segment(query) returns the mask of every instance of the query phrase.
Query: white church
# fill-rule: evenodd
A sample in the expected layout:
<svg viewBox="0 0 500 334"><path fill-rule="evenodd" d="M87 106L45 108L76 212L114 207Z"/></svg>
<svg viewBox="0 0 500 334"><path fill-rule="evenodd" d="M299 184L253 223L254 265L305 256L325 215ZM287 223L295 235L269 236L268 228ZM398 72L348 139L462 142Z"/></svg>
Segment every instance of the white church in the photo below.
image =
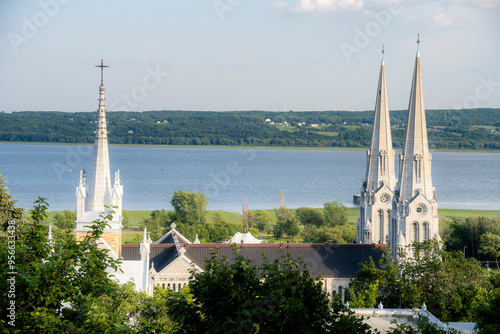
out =
<svg viewBox="0 0 500 334"><path fill-rule="evenodd" d="M258 265L262 263L262 255L264 252L269 260L274 260L286 252L296 259L301 257L314 276L321 276L324 290L331 295L343 293L351 278L355 277L361 263L367 262L370 257L377 263L387 246L391 247L394 253L405 250L414 241L421 241L432 237L439 239L437 205L431 178L431 157L428 147L419 52L417 52L409 105L406 133L403 151L399 158L399 182L395 177L395 153L392 147L384 61L381 66L375 109L374 125L371 146L367 153L366 177L363 181L360 208L360 216L357 223L357 244L275 244L239 242L238 246L244 256L252 260ZM82 170L76 193L77 217L75 233L77 240L82 240L89 229L85 227L104 213L108 214L114 206L110 227L106 228L100 242L101 247L108 249L112 257L122 259L121 272L112 273L122 283L133 280L137 288L152 294L155 286L169 287L177 291L189 283L190 270L204 271L204 259L214 251L232 258L231 244L207 244L193 243L178 232L173 223L170 231L153 244L146 231L140 244L122 244L122 198L124 194L118 170L111 180L108 146L103 74L105 66L101 59L101 84L99 88L99 105L91 177L87 180L86 172Z"/></svg>
<svg viewBox="0 0 500 334"><path fill-rule="evenodd" d="M399 156L399 179L395 179L395 154L392 144L384 61L382 60L376 99L374 123L371 146L367 153L366 175L361 190L360 215L357 224L357 242L364 244L385 244L390 247L394 256L399 252L407 252L412 242L421 242L431 238L439 239L439 228L438 205L435 195L435 190L432 185L431 166L432 155L429 153L421 71L420 53L417 49L411 89L404 143L402 152Z"/></svg>

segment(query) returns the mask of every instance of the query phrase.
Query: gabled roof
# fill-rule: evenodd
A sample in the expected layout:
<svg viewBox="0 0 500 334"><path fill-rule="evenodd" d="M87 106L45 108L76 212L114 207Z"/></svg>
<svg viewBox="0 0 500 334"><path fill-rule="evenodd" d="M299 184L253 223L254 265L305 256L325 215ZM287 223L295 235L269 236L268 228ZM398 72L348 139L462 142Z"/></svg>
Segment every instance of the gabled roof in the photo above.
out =
<svg viewBox="0 0 500 334"><path fill-rule="evenodd" d="M191 242L185 237L175 229L175 224L170 225L172 226L171 230L164 235L153 244L175 244L175 235L177 238L179 243L186 243L191 244Z"/></svg>
<svg viewBox="0 0 500 334"><path fill-rule="evenodd" d="M295 260L302 259L307 266L313 276L332 277L355 277L360 268L358 264L367 262L370 257L377 263L386 247L385 245L365 244L253 244L237 246L243 256L251 260L258 266L263 265L263 254L270 261L277 259L283 254L289 253ZM204 271L206 259L210 258L212 252L217 252L221 258L225 255L231 264L234 260L233 245L211 243L213 244L185 244L180 246L186 251L184 255ZM149 267L153 266L158 273L180 256L174 244L152 244L150 251L150 260ZM122 245L122 255L124 260L140 260L139 245Z"/></svg>
<svg viewBox="0 0 500 334"><path fill-rule="evenodd" d="M248 245L238 246L243 256L251 260L258 266L263 265L263 254L271 261L277 259L283 254L289 253L295 260L302 259L307 266L312 276L333 277L354 277L360 268L358 264L367 262L371 256L376 264L381 256L385 247L381 245L341 244L262 244L256 245ZM196 245L192 244L187 246L185 255L189 258L201 268L205 269L205 259L209 258L212 252L216 252L221 256L226 256L231 263L234 258L233 250L231 245L213 244L202 244Z"/></svg>

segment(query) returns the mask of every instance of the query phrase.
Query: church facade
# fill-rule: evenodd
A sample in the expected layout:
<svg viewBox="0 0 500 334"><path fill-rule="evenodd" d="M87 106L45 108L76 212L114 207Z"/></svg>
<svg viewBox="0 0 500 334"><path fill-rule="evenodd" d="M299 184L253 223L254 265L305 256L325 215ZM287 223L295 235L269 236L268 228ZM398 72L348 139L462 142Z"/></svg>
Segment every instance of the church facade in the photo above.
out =
<svg viewBox="0 0 500 334"><path fill-rule="evenodd" d="M357 225L357 242L386 244L391 248L392 256L397 256L397 252L407 252L412 242L421 242L431 238L439 239L439 228L438 205L435 195L435 190L432 184L431 167L432 156L429 151L423 92L420 53L417 49L412 83L411 87L405 136L402 152L399 156L399 177L396 181L394 175L394 152L391 141L389 116L387 102L384 61L381 67L375 112L374 126L371 147L367 155L366 177L363 181L360 208L360 214ZM416 42L419 46L420 39ZM389 165L385 166L386 161Z"/></svg>

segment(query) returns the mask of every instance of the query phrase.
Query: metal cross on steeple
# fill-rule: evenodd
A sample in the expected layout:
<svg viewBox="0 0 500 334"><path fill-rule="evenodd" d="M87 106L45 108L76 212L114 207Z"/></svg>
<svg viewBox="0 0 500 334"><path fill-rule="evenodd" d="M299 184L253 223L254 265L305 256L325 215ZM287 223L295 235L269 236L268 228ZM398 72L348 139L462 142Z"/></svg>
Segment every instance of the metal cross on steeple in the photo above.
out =
<svg viewBox="0 0 500 334"><path fill-rule="evenodd" d="M416 42L417 44L417 51L419 51L420 38L418 33L418 38Z"/></svg>
<svg viewBox="0 0 500 334"><path fill-rule="evenodd" d="M384 60L384 53L385 55L384 44L382 47L382 53L381 51L382 55L382 60Z"/></svg>
<svg viewBox="0 0 500 334"><path fill-rule="evenodd" d="M96 67L100 67L101 69L101 85L103 85L103 69L110 66L104 65L103 64L103 58L101 58L101 64L99 65L95 65Z"/></svg>

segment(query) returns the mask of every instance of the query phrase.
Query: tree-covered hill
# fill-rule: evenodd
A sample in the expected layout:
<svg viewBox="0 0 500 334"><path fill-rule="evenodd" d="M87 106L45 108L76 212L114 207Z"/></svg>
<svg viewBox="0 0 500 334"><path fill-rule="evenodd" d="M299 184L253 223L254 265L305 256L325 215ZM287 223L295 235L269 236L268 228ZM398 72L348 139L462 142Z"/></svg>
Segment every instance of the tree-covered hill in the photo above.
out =
<svg viewBox="0 0 500 334"><path fill-rule="evenodd" d="M216 145L241 146L340 147L369 147L373 120L373 111L328 111L292 112L246 111L214 112L201 111L149 111L145 112L107 112L109 143L120 144ZM27 112L0 113L0 141L15 142L93 143L97 112ZM431 148L446 149L485 149L500 150L500 109L468 109L464 110L427 110L427 124L429 128L429 144ZM400 148L403 141L407 110L402 110L391 111L392 134L395 147Z"/></svg>

